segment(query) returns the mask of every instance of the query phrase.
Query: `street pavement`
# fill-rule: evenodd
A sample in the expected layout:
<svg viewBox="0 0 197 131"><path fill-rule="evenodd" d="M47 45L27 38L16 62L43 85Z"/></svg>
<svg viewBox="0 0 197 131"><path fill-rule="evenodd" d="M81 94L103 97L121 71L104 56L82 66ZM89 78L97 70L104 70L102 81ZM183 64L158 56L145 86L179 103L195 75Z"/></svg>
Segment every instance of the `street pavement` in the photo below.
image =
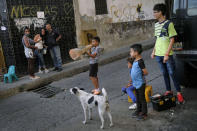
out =
<svg viewBox="0 0 197 131"><path fill-rule="evenodd" d="M84 118L82 108L78 99L74 96L70 94L69 89L76 86L85 89L85 91L89 92L94 88L88 77L88 72L83 72L72 77L63 79L52 83L49 85L66 90L65 92L61 92L50 98L41 98L40 95L31 91L27 91L5 99L0 100L0 131L94 131L101 130L100 127L101 122L100 121L97 109L94 107L93 114L93 120L88 120L87 124L83 126L82 122ZM99 74L98 72L100 87L104 87L107 91L110 103L114 123L114 127L109 128L109 120L107 116L105 116L105 123L104 130L109 131L180 131L195 131L197 128L196 121L197 123L197 103L195 102L197 99L196 93L197 89L193 88L184 88L183 93L187 101L184 105L178 105L174 108L165 111L159 112L153 110L150 102L148 105L148 119L144 121L137 121L133 118L131 118L132 111L128 110L130 103L127 102L127 95L121 95L121 88L126 85L129 79L129 72L127 65L126 58L99 67ZM152 85L154 94L157 93L163 93L165 90L164 82L157 64L154 60L150 59L151 50L143 51L143 56L147 70L148 70L149 74L146 78L148 85Z"/></svg>
<svg viewBox="0 0 197 131"><path fill-rule="evenodd" d="M19 78L19 80L12 83L6 83L0 82L0 99L15 95L16 94L30 89L40 87L38 86L43 86L52 82L55 81L75 75L88 70L89 68L89 62L88 57L84 57L83 59L77 61L73 61L69 63L67 63L63 65L63 69L61 72L51 71L54 69L49 69L50 72L46 74L42 74L36 73L36 75L40 76L40 79L34 80L33 81L29 79L29 76L26 76ZM134 44L135 43L130 43L130 44L124 45L122 47L108 51L104 51L104 53L100 56L99 61L99 65L104 65L123 58L127 57L129 54L129 49L131 44ZM147 50L148 49L152 48L154 45L154 38L152 38L147 40L141 41L138 42L142 44L143 49Z"/></svg>

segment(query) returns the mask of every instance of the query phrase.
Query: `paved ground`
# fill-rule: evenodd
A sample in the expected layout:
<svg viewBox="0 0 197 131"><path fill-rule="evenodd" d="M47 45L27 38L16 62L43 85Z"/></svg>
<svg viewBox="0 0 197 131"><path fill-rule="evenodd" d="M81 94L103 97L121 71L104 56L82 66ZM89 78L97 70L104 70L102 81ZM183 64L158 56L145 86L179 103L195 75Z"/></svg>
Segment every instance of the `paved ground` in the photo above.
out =
<svg viewBox="0 0 197 131"><path fill-rule="evenodd" d="M53 71L52 72L50 68L50 72L46 74L37 74L39 73L35 74L41 77L41 78L37 80L30 80L28 76L25 76L19 79L19 80L12 83L6 83L0 82L0 99L3 98L14 95L20 92L26 91L26 90L34 88L48 84L54 81L61 80L59 79L70 77L72 76L88 70L89 66L89 62L87 58L84 58L84 59L67 63L63 65L63 71L59 72ZM104 53L100 56L99 60L100 62L99 63L100 65L104 65L120 59L124 58L129 55L129 52L130 44L126 45L124 45L121 47L120 48L109 51L108 52L104 51ZM154 39L148 39L150 40L145 40L140 42L143 46L144 49L149 49L153 47L154 45ZM133 44L135 43L130 43Z"/></svg>
<svg viewBox="0 0 197 131"><path fill-rule="evenodd" d="M0 130L3 131L85 131L100 130L100 120L96 108L93 112L93 120L88 122L87 126L82 124L83 116L81 105L75 96L71 95L67 90L66 92L62 92L51 98L40 98L39 94L31 92L24 92L0 101ZM197 88L187 88L183 89L187 102L185 105L180 105L170 110L159 112L152 110L152 105L148 103L148 120L139 122L130 117L132 112L128 110L129 104L127 101L127 96L121 96L120 88L127 83L129 76L126 61L127 60L123 59L100 67L99 72L100 83L101 87L105 87L108 93L113 118L115 126L109 129L109 121L107 117L105 117L105 130L110 131L126 131L130 130L141 131L195 131L197 128L196 121L197 123L197 95L196 97ZM154 93L158 92L160 93L164 92L164 84L157 63L149 58L151 51L149 50L143 53L144 60L149 73L150 74L146 77L148 84L152 85ZM93 87L91 82L88 77L88 71L75 76L52 83L51 86L68 89L75 86L85 88L86 91L90 91Z"/></svg>

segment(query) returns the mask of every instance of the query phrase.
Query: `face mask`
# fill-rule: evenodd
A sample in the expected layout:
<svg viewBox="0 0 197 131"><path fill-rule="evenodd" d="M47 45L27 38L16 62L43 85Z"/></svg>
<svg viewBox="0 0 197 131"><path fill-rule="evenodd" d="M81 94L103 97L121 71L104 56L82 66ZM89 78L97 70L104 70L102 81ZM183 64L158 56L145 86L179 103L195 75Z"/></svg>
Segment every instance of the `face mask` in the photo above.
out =
<svg viewBox="0 0 197 131"><path fill-rule="evenodd" d="M25 36L29 36L31 34L25 34Z"/></svg>

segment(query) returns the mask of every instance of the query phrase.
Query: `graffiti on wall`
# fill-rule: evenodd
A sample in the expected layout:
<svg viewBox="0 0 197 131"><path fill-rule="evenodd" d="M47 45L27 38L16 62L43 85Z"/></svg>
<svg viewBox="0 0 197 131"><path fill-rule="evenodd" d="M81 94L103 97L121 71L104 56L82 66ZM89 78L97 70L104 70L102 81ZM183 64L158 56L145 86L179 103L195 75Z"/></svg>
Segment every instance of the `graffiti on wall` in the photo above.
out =
<svg viewBox="0 0 197 131"><path fill-rule="evenodd" d="M37 11L44 11L45 13L45 15L55 15L55 16L57 15L57 11L58 7L54 6L48 7L50 6L46 6L43 8L39 7L39 5L28 5L30 6L24 5L19 5L15 6L12 6L10 18L16 18L31 17L36 17L37 15Z"/></svg>
<svg viewBox="0 0 197 131"><path fill-rule="evenodd" d="M23 27L31 27L29 26L33 25L35 31L35 28L40 28L44 26L46 22L46 19L40 19L35 17L31 17L29 18L15 18L14 20L15 24L19 30L23 29Z"/></svg>
<svg viewBox="0 0 197 131"><path fill-rule="evenodd" d="M110 9L112 17L114 22L123 22L132 21L141 20L145 19L147 15L142 9L142 4L137 4L139 5L126 5L125 7L121 8L117 7L119 6L113 5L111 6Z"/></svg>
<svg viewBox="0 0 197 131"><path fill-rule="evenodd" d="M16 61L16 69L19 74L26 74L27 66L26 68L27 61L24 54L24 48L22 44L21 43L21 39L24 33L22 29L26 26L30 27L30 33L31 31L30 37L33 38L36 34L40 32L40 27L44 27L45 23L50 23L55 30L59 31L62 36L62 38L58 42L60 46L61 53L62 59L62 63L66 63L70 60L69 53L69 49L78 47L77 46L75 38L76 36L74 13L73 2L69 0L63 0L59 1L53 0L47 1L49 0L39 0L41 1L30 0L26 1L26 0L12 0L8 1L7 2L8 12L10 28L10 42L13 49L8 49L14 51L13 54L14 58L13 56L14 61ZM47 67L51 67L53 64L51 60L50 54L47 54L43 57L45 57L45 63ZM37 17L37 12L41 12L45 14L43 17ZM7 49L7 46L4 48Z"/></svg>
<svg viewBox="0 0 197 131"><path fill-rule="evenodd" d="M33 25L34 29L37 28L43 27L47 21L46 19L41 19L37 18L37 12L39 11L43 11L45 16L47 17L50 16L54 21L57 17L59 12L59 7L54 5L53 6L49 6L47 5L43 7L41 7L38 5L15 5L11 7L11 11L10 16L11 19L14 19L15 24L19 30L26 26L31 27L29 26ZM69 3L64 3L63 5L64 17L61 17L61 20L68 21L73 21L74 19L74 17L70 17L73 15L69 15L73 12L73 5ZM58 24L59 26L59 23Z"/></svg>

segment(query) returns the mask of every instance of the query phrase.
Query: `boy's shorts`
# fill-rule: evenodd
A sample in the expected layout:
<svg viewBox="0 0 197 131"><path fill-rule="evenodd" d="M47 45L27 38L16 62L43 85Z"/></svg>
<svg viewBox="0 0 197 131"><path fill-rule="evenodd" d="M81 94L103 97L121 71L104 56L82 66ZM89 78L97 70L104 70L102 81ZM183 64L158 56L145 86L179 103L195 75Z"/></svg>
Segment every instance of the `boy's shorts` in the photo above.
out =
<svg viewBox="0 0 197 131"><path fill-rule="evenodd" d="M96 64L90 64L89 69L89 76L92 77L97 77L98 67L98 63L94 63Z"/></svg>

